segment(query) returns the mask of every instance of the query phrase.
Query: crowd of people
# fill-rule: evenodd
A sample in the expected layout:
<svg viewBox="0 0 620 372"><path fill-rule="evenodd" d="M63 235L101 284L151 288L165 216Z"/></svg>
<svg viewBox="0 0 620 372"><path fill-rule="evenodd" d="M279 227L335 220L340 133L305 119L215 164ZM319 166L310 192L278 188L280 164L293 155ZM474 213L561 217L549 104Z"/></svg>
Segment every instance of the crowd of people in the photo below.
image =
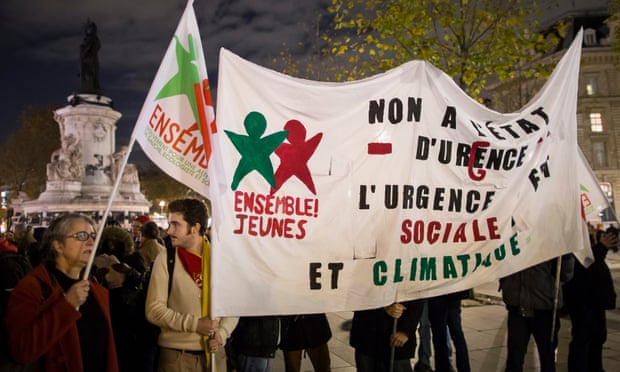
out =
<svg viewBox="0 0 620 372"><path fill-rule="evenodd" d="M303 357L308 357L315 371L330 372L331 364L328 344L332 334L326 314L210 318L204 311L203 299L208 296L209 278L204 278L202 268L210 264L210 251L207 208L201 200L179 198L168 205L168 229L162 230L146 215L136 217L128 231L112 220L103 228L99 245L95 247L97 224L88 216L70 213L57 217L45 228L36 229L20 224L0 239L1 306L0 371L160 371L205 371L213 364L216 371L270 372L277 351L282 350L286 372L300 372ZM607 251L618 249L618 230L601 231L591 227L591 245L595 261L585 266L570 255L547 261L502 278L500 285L508 316L506 372L522 371L529 340L533 335L542 372L554 371L560 312L568 312L571 321L568 367L570 372L603 371L602 351L606 338L605 311L616 307L616 296L610 271L605 262ZM461 301L471 295L470 290L430 298L394 303L381 308L355 311L350 328L350 345L354 348L356 369L362 372L470 372L469 355L461 324ZM84 270L92 259L91 276L83 278Z"/></svg>

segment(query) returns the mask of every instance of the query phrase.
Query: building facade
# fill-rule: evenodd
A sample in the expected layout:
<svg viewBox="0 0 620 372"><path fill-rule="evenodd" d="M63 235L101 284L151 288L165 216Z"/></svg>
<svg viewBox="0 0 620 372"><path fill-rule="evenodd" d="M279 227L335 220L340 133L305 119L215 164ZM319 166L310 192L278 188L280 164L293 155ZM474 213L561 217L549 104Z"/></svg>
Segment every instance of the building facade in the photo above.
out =
<svg viewBox="0 0 620 372"><path fill-rule="evenodd" d="M557 51L551 55L543 58L549 63L555 65L572 42L579 31L583 28L582 56L580 70L577 114L578 136L579 146L599 181L612 206L612 210L608 210L602 213L600 222L607 223L617 220L617 206L620 199L620 54L615 47L620 41L614 37L615 30L618 26L609 13L607 6L600 5L591 8L567 9L556 14L559 18L547 20L547 27L560 20L568 23L568 31ZM523 106L540 90L545 81L526 79L518 77L513 80L496 85L490 89L494 109L504 112L513 111Z"/></svg>

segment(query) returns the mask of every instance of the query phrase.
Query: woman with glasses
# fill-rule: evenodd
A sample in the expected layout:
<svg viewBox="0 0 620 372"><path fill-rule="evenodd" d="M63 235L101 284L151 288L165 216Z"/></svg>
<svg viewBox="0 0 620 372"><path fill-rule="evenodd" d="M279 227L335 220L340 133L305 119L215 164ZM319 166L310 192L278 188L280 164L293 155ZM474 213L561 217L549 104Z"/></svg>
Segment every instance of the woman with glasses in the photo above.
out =
<svg viewBox="0 0 620 372"><path fill-rule="evenodd" d="M89 217L78 214L66 214L52 221L43 237L42 244L44 260L19 282L10 297L6 316L9 350L14 359L20 363L36 363L41 371L93 372L118 371L117 357L110 317L108 293L104 287L94 281L82 280L82 273L95 249L94 241L96 237L95 224Z"/></svg>

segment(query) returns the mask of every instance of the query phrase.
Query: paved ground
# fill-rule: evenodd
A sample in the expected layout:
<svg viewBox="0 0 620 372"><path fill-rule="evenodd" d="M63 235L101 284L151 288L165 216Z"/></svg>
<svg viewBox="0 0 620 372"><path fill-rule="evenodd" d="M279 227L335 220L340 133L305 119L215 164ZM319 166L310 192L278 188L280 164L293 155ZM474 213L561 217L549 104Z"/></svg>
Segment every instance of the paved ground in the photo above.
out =
<svg viewBox="0 0 620 372"><path fill-rule="evenodd" d="M475 289L476 300L468 300L463 303L462 321L470 356L471 370L477 372L484 372L503 371L505 366L506 350L506 329L507 313L501 301L500 294L497 290L497 282L483 284ZM343 324L352 318L352 312L328 313L333 336L329 344L331 354L332 372L352 372L356 370L353 350L349 345L349 332L340 328ZM604 367L607 372L620 371L620 309L607 311L608 336L604 351ZM560 318L561 325L557 358L557 372L567 372L567 356L570 331L570 319ZM608 263L612 270L617 291L620 296L620 253L608 255ZM525 371L538 371L535 346L532 339L526 358ZM284 372L282 356L279 351L274 365L273 372ZM304 359L302 365L302 371L313 371L311 364L308 359Z"/></svg>

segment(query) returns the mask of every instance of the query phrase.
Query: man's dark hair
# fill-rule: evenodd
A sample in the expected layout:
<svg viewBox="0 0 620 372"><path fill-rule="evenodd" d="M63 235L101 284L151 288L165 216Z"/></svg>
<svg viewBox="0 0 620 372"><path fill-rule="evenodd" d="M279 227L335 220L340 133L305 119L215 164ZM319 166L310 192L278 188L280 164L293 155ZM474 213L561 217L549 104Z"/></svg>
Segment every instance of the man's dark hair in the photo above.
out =
<svg viewBox="0 0 620 372"><path fill-rule="evenodd" d="M203 202L197 199L178 199L171 202L168 206L168 213L179 213L183 215L183 219L191 226L195 225L196 223L200 224L200 229L199 231L201 235L205 235L208 217L206 206Z"/></svg>
<svg viewBox="0 0 620 372"><path fill-rule="evenodd" d="M141 226L141 233L144 238L151 239L158 239L160 236L159 228L155 222L151 221L150 221Z"/></svg>

